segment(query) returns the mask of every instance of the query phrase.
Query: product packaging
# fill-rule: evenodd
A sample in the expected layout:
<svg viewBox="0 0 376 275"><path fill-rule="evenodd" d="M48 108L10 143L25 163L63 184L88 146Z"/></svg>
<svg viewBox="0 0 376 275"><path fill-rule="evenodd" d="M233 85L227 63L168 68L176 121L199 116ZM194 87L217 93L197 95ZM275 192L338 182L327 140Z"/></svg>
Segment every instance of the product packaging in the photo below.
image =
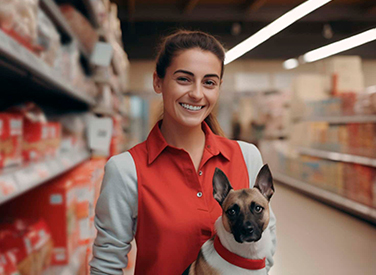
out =
<svg viewBox="0 0 376 275"><path fill-rule="evenodd" d="M0 168L9 166L14 165L20 165L22 162L22 141L23 129L22 116L18 114L8 113L0 113L0 124L2 124L2 134L0 137L0 141L2 150L2 155L0 164Z"/></svg>

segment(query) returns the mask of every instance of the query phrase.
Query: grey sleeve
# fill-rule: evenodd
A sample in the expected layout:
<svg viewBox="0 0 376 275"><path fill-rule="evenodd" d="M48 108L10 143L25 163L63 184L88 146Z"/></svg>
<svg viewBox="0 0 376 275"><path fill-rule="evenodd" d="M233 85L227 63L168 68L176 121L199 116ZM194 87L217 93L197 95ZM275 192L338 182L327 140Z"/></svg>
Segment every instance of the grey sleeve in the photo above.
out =
<svg viewBox="0 0 376 275"><path fill-rule="evenodd" d="M252 144L241 141L237 141L242 151L244 159L246 163L248 171L250 182L250 188L253 188L258 172L262 168L263 164L262 158L260 153L256 146ZM276 242L276 218L272 209L270 205L270 217L269 224L266 230L270 230L271 240L269 255L266 258L266 268L268 272L274 263L273 256L275 253L277 240Z"/></svg>
<svg viewBox="0 0 376 275"><path fill-rule="evenodd" d="M96 207L95 222L95 226L98 232L93 247L93 258L90 263L91 268L89 273L92 275L116 274L123 275L122 269L126 267L128 262L127 255L131 248L130 242L133 240L136 228L137 221L138 201L137 178L136 168L132 156L128 152L112 157L107 163L105 167L105 173L99 198Z"/></svg>

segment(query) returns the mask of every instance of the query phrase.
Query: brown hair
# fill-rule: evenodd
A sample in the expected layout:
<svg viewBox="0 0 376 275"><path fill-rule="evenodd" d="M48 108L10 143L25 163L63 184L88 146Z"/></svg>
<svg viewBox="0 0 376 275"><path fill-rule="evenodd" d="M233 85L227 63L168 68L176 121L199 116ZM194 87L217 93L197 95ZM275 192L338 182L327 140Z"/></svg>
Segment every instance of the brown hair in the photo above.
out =
<svg viewBox="0 0 376 275"><path fill-rule="evenodd" d="M221 79L223 76L224 68L225 50L219 41L212 35L199 31L178 30L174 33L164 38L162 41L156 61L156 72L159 78L163 79L166 73L166 69L171 65L172 59L182 51L195 48L198 48L204 51L208 51L216 55L222 64L221 73ZM215 116L211 113L205 118L205 121L213 132L218 135L223 136L225 135L219 124Z"/></svg>

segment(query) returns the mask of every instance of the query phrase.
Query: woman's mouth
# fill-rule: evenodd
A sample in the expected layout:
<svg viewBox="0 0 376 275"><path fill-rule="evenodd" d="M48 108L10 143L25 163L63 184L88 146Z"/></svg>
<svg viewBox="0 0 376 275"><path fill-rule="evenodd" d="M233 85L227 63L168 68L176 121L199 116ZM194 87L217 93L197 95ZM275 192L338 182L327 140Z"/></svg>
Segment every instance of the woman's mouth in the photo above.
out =
<svg viewBox="0 0 376 275"><path fill-rule="evenodd" d="M206 106L197 106L183 103L179 103L183 108L188 110L191 111L198 111L205 107Z"/></svg>

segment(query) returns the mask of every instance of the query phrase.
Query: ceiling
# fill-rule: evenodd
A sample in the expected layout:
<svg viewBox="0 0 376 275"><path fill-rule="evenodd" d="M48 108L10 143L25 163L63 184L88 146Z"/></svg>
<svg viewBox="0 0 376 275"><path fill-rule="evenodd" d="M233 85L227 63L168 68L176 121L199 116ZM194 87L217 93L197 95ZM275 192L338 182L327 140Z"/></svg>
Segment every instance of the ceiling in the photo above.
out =
<svg viewBox="0 0 376 275"><path fill-rule="evenodd" d="M156 50L161 37L179 28L206 31L216 36L224 45L226 49L230 49L285 13L306 0L137 0L111 0L118 4L123 36L124 47L130 60L141 59L155 59ZM308 15L246 54L241 58L264 59L285 59L296 57L316 48L339 40L372 28L376 26L376 0L334 0ZM372 42L344 53L359 55L366 59L376 59L376 42ZM327 32L330 36L324 37L324 25ZM239 33L234 32L236 28L240 29Z"/></svg>

